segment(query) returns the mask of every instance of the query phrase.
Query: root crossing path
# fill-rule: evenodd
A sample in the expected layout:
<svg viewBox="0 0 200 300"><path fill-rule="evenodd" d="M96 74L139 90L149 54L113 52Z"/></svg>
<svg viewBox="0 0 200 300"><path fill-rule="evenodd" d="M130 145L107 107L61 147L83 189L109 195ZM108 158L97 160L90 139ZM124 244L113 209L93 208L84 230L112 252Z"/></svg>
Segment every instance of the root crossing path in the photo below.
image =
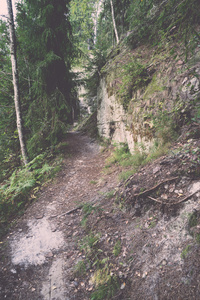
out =
<svg viewBox="0 0 200 300"><path fill-rule="evenodd" d="M65 155L63 168L58 175L55 181L48 186L43 188L39 194L37 201L28 208L23 217L18 220L15 226L7 237L4 243L4 256L0 266L0 299L19 300L58 300L77 299L74 293L74 285L77 283L70 281L69 275L74 266L73 255L76 250L78 254L77 244L80 221L80 217L65 214L65 212L72 210L82 203L97 202L101 200L101 196L116 185L116 174L106 175L102 173L108 153L101 152L99 146L88 137L75 132L69 132L66 140L68 144Z"/></svg>

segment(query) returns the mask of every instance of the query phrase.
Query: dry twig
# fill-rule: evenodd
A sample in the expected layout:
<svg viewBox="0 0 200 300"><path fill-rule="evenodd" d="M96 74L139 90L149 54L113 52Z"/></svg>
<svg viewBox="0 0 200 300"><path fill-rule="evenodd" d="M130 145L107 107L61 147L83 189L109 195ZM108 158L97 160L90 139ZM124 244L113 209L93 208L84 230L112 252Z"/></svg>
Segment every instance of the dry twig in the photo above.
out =
<svg viewBox="0 0 200 300"><path fill-rule="evenodd" d="M68 215L82 208L84 206L82 205L79 206L73 209L68 211L61 214L51 216L48 218L62 217L60 216Z"/></svg>

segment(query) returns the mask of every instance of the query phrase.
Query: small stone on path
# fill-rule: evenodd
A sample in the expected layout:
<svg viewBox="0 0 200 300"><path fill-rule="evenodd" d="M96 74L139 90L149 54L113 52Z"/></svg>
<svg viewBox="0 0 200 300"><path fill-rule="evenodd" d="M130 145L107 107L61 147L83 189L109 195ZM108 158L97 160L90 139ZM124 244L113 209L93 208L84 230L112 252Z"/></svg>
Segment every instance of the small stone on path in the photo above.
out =
<svg viewBox="0 0 200 300"><path fill-rule="evenodd" d="M35 216L36 219L42 219L44 216L44 212L41 213Z"/></svg>

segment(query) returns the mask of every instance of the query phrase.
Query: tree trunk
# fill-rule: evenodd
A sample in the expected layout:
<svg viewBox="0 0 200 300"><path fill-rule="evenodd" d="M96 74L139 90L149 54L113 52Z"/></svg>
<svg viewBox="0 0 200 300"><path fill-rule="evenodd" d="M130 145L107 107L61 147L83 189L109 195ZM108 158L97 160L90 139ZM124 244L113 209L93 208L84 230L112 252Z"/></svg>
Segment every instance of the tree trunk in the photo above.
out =
<svg viewBox="0 0 200 300"><path fill-rule="evenodd" d="M17 66L16 45L16 41L14 23L13 13L12 4L11 0L7 0L7 4L9 17L9 23L10 43L10 51L11 55L12 71L13 78L14 94L14 101L15 105L16 119L17 127L19 138L22 157L24 165L27 165L28 161L24 139L22 128L21 112L20 107L19 85L18 72Z"/></svg>
<svg viewBox="0 0 200 300"><path fill-rule="evenodd" d="M102 10L101 8L102 2L102 0L98 0L95 5L95 11L93 19L94 27L94 45L96 45L97 34L98 20L100 14Z"/></svg>
<svg viewBox="0 0 200 300"><path fill-rule="evenodd" d="M111 8L112 17L113 25L115 33L117 44L119 43L119 39L117 30L116 25L114 14L113 4L112 0L110 0Z"/></svg>

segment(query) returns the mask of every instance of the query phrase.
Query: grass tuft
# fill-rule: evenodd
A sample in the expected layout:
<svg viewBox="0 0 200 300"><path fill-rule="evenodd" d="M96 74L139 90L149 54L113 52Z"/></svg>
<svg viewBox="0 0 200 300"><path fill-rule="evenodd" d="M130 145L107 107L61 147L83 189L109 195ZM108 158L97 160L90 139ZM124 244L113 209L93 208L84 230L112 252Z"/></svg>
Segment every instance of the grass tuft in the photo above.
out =
<svg viewBox="0 0 200 300"><path fill-rule="evenodd" d="M114 246L113 252L114 256L118 256L120 254L121 250L121 241L119 240L117 240Z"/></svg>
<svg viewBox="0 0 200 300"><path fill-rule="evenodd" d="M117 164L125 168L119 175L119 179L120 181L124 181L126 180L132 175L138 171L139 167L143 166L159 157L164 155L168 152L170 144L169 142L167 143L159 142L161 143L155 143L147 152L146 150L144 146L145 145L137 145L133 154L131 154L128 148L128 144L121 144L117 146L115 146L115 148L112 154L107 160L105 168L108 168L115 164Z"/></svg>

